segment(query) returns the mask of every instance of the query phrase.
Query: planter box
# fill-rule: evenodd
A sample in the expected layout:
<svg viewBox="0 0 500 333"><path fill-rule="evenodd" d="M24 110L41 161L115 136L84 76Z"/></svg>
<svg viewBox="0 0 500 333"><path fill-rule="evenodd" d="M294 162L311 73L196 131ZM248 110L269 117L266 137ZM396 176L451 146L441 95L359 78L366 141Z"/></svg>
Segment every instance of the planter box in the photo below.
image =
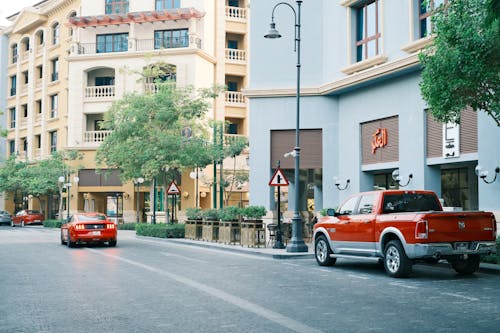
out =
<svg viewBox="0 0 500 333"><path fill-rule="evenodd" d="M218 241L225 244L233 244L240 243L241 239L240 224L238 221L221 221L219 225L219 237Z"/></svg>
<svg viewBox="0 0 500 333"><path fill-rule="evenodd" d="M262 220L248 220L241 223L241 245L245 245L251 247L256 247L265 246L265 231Z"/></svg>
<svg viewBox="0 0 500 333"><path fill-rule="evenodd" d="M205 221L203 222L202 231L202 240L207 241L217 241L219 237L219 221Z"/></svg>
<svg viewBox="0 0 500 333"><path fill-rule="evenodd" d="M202 220L186 220L185 225L185 238L188 239L198 240L201 239L202 235L202 227L203 223Z"/></svg>

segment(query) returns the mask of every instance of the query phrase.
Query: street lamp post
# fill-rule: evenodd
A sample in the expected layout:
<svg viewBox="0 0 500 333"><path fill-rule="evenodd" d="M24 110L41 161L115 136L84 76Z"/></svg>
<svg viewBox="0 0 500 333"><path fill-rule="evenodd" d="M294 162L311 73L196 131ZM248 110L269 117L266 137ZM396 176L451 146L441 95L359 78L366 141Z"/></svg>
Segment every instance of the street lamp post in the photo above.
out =
<svg viewBox="0 0 500 333"><path fill-rule="evenodd" d="M70 190L72 185L71 180L69 174L68 175L67 182L65 183L63 182L67 179L63 176L58 177L58 181L60 185L61 192L62 194L62 188L66 188L67 190L66 202L67 210L67 221L69 221L70 211ZM79 181L79 177L74 175L73 182L77 185ZM62 219L62 197L61 199L61 204L60 209L61 221Z"/></svg>
<svg viewBox="0 0 500 333"><path fill-rule="evenodd" d="M142 177L138 177L138 178L134 180L134 182L137 186L136 205L136 223L139 223L139 208L140 202L139 198L140 194L140 187L143 182L144 182L144 178Z"/></svg>
<svg viewBox="0 0 500 333"><path fill-rule="evenodd" d="M281 2L274 6L272 12L272 16L269 33L263 37L273 39L280 38L281 34L275 29L274 15L275 9L281 5L287 6L293 11L295 22L295 37L294 50L297 54L297 62L296 66L297 70L296 89L296 117L295 140L295 146L293 152L295 165L294 176L295 189L294 190L294 214L292 220L292 237L290 242L287 247L287 252L308 252L308 247L304 242L302 236L302 219L299 212L299 193L300 171L300 74L301 64L300 60L301 44L301 10L302 0L296 0L297 6L297 12L289 3Z"/></svg>
<svg viewBox="0 0 500 333"><path fill-rule="evenodd" d="M60 201L59 206L59 217L62 223L63 219L62 212L63 207L62 202L63 197L62 199L63 188L65 187L64 180L65 182L65 177L63 176L61 176L58 178L59 190Z"/></svg>

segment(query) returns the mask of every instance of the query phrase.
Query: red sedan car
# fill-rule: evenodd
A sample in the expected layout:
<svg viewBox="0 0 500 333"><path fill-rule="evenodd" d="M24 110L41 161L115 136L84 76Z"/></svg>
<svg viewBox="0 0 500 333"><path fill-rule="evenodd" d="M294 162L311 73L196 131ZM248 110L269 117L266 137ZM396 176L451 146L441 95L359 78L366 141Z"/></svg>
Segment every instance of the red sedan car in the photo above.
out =
<svg viewBox="0 0 500 333"><path fill-rule="evenodd" d="M12 218L11 226L14 227L19 224L22 228L26 225L35 224L42 224L45 219L43 214L40 211L36 210L22 210L18 212Z"/></svg>
<svg viewBox="0 0 500 333"><path fill-rule="evenodd" d="M110 247L116 246L117 242L117 229L115 223L107 219L106 215L99 213L77 213L72 216L70 221L61 226L61 244L65 244L69 247L73 247L80 243L98 243L103 244L107 242Z"/></svg>

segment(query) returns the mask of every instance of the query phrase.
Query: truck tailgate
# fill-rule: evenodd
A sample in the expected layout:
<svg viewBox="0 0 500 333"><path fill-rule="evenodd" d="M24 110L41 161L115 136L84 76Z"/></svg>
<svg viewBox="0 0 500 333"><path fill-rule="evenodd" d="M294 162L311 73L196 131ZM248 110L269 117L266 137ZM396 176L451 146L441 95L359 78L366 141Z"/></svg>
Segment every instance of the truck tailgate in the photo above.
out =
<svg viewBox="0 0 500 333"><path fill-rule="evenodd" d="M428 242L446 242L481 241L486 241L495 240L495 223L493 214L488 212L440 212L426 214L421 218L428 221Z"/></svg>

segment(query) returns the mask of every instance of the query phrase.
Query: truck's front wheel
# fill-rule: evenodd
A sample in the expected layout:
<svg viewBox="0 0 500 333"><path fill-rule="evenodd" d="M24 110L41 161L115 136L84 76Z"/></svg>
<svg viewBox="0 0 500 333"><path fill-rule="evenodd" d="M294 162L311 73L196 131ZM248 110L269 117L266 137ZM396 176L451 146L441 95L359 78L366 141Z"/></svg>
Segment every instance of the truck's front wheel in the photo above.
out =
<svg viewBox="0 0 500 333"><path fill-rule="evenodd" d="M330 255L332 252L329 245L328 241L324 235L321 235L316 239L315 244L315 255L317 262L320 266L330 266L335 264L336 260L336 258L331 258Z"/></svg>
<svg viewBox="0 0 500 333"><path fill-rule="evenodd" d="M387 273L392 277L396 277L396 278L409 276L412 270L412 264L411 260L407 257L403 247L399 240L392 240L387 243L385 248L384 255L384 266Z"/></svg>
<svg viewBox="0 0 500 333"><path fill-rule="evenodd" d="M471 255L464 259L459 259L451 260L450 262L453 268L457 273L465 275L469 275L474 273L475 272L479 269L480 261L480 257L477 255Z"/></svg>

